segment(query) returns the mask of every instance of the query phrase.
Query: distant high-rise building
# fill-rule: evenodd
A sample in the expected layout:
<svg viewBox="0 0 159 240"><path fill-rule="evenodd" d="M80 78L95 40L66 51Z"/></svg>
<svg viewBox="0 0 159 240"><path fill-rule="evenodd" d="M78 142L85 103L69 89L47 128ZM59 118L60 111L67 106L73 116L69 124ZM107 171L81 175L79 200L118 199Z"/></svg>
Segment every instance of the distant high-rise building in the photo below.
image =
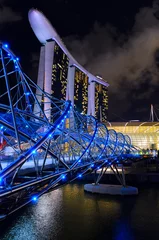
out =
<svg viewBox="0 0 159 240"><path fill-rule="evenodd" d="M107 87L110 85L100 77L92 74L79 64L70 53L62 41L59 36L46 17L41 12L36 9L31 9L29 12L29 20L32 28L35 34L43 46L41 48L39 65L38 78L37 83L39 87L49 94L56 98L63 100L70 100L73 106L75 106L81 113L90 115L95 116L104 122L107 118L108 102ZM54 109L47 97L40 96L38 89L36 93L37 98L43 105L44 111L46 116L52 121L52 117ZM39 115L37 106L34 106L34 113Z"/></svg>
<svg viewBox="0 0 159 240"><path fill-rule="evenodd" d="M96 83L95 86L95 117L102 122L106 122L108 118L108 92L107 87L104 86L98 83Z"/></svg>
<svg viewBox="0 0 159 240"><path fill-rule="evenodd" d="M74 104L78 111L82 113L83 114L87 114L88 104L88 76L84 73L78 69L76 67L75 72L74 89Z"/></svg>
<svg viewBox="0 0 159 240"><path fill-rule="evenodd" d="M52 89L51 93L54 97L62 100L66 100L67 81L67 77L69 60L67 56L57 44L58 43L55 43L54 52L54 56L52 68L52 78L51 89Z"/></svg>

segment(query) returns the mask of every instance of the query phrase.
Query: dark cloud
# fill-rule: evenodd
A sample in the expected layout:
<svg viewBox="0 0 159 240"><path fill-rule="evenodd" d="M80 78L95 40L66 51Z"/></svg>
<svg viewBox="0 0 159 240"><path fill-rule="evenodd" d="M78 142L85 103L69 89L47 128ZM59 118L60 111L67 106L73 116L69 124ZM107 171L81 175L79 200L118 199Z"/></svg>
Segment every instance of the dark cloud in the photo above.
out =
<svg viewBox="0 0 159 240"><path fill-rule="evenodd" d="M155 3L151 8L146 7L139 10L135 17L135 23L132 29L131 33L121 34L113 27L107 24L105 26L95 23L92 31L81 39L77 37L71 36L65 39L68 47L77 60L90 71L95 74L99 74L110 83L109 91L110 101L109 109L112 111L119 112L119 103L121 104L120 110L120 114L130 110L133 103L134 98L137 99L151 98L153 91L159 84L159 75L158 60L159 44L159 21L155 15L159 9L158 3L156 0ZM141 89L142 86L142 93L137 96L134 92ZM149 83L149 88L146 88L147 80ZM113 104L115 96L115 102L118 102L118 104Z"/></svg>
<svg viewBox="0 0 159 240"><path fill-rule="evenodd" d="M20 13L15 12L12 8L7 6L6 3L7 5L7 1L3 0L0 0L0 26L2 29L3 25L3 24L16 22L22 20L22 17Z"/></svg>
<svg viewBox="0 0 159 240"><path fill-rule="evenodd" d="M30 56L30 62L29 60L28 66L26 70L29 77L35 82L37 81L38 70L39 62L40 53L34 52L32 52Z"/></svg>

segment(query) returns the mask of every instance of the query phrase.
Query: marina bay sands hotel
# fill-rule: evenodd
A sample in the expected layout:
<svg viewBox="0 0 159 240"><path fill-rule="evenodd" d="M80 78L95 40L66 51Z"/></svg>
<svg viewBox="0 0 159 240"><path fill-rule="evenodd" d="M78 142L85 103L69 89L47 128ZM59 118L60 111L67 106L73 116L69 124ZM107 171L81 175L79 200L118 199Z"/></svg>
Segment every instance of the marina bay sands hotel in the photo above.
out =
<svg viewBox="0 0 159 240"><path fill-rule="evenodd" d="M51 24L45 16L39 11L35 9L31 9L29 12L29 21L32 28L35 34L38 39L42 44L40 53L40 57L38 75L37 83L41 89L50 94L54 97L63 100L71 100L73 104L77 110L84 114L93 115L101 121L106 123L108 112L108 88L109 84L100 77L94 75L89 72L76 61L70 53ZM48 99L43 99L42 96L38 96L38 92L37 95L40 101L41 102L45 102L44 107L47 112L48 118L51 113L51 106L46 103Z"/></svg>

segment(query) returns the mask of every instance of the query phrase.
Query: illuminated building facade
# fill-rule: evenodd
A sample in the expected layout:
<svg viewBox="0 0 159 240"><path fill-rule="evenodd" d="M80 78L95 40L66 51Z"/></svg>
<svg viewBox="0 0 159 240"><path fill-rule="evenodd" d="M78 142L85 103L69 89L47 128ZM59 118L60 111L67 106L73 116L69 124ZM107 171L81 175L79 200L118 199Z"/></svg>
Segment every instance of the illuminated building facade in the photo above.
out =
<svg viewBox="0 0 159 240"><path fill-rule="evenodd" d="M82 113L83 114L87 114L88 104L88 76L84 73L78 69L76 67L75 72L74 89L74 104L78 111Z"/></svg>
<svg viewBox="0 0 159 240"><path fill-rule="evenodd" d="M132 141L132 145L136 146L142 149L158 149L159 151L159 122L145 122L135 121L131 121L129 122L114 122L107 124L108 129L112 129L112 128L116 131L120 131L121 133L129 135Z"/></svg>
<svg viewBox="0 0 159 240"><path fill-rule="evenodd" d="M38 78L37 83L44 91L53 96L60 99L70 100L73 106L75 105L78 110L84 114L95 116L99 114L97 113L95 115L95 83L101 85L100 89L99 100L100 107L96 108L96 112L101 108L101 120L104 121L106 120L106 111L108 102L106 97L106 88L110 85L100 77L93 75L77 62L74 58L70 53L53 27L44 14L36 9L31 9L28 15L30 24L36 36L43 46L41 48L39 65ZM44 109L46 116L51 119L51 112L52 107L49 102L46 95L43 100L42 97L38 95L38 89L36 95L40 103L43 101ZM34 108L34 113L38 115L37 110L35 105Z"/></svg>
<svg viewBox="0 0 159 240"><path fill-rule="evenodd" d="M66 100L67 84L68 65L69 61L67 56L58 45L56 42L51 39L47 41L46 45L41 47L39 66L38 77L37 83L40 87L42 89L54 97L61 100ZM48 97L39 96L37 91L37 96L38 100L42 103L44 109L47 116L51 121L50 115L52 115L53 108L50 104L47 98ZM36 112L36 108L37 106L34 107L34 112Z"/></svg>
<svg viewBox="0 0 159 240"><path fill-rule="evenodd" d="M103 86L102 84L96 83L95 86L95 117L102 122L106 122L108 117L108 91L107 87Z"/></svg>
<svg viewBox="0 0 159 240"><path fill-rule="evenodd" d="M41 51L40 56L38 78L37 83L43 90L51 95L56 98L62 100L71 100L73 104L80 113L94 116L104 123L107 119L108 105L108 94L107 86L99 82L95 81L93 76L85 73L75 66L72 63L68 57L65 53L56 42L52 40L47 40L45 45L41 47ZM48 101L46 96L43 100L43 96L39 97L37 92L37 97L39 101L43 104L45 112L47 116L51 120L51 116L53 112L53 108ZM103 81L100 78L99 81Z"/></svg>
<svg viewBox="0 0 159 240"><path fill-rule="evenodd" d="M52 85L52 90L51 94L56 98L63 100L67 99L66 98L67 82L67 77L69 60L67 56L57 44L55 42L54 52L54 56L52 68L52 80L51 87Z"/></svg>

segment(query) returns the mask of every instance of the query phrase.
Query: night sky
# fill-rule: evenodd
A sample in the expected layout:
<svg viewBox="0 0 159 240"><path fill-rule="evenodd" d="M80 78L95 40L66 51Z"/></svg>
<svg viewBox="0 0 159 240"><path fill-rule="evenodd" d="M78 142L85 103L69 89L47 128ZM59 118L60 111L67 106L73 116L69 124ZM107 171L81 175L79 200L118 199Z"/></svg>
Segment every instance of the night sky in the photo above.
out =
<svg viewBox="0 0 159 240"><path fill-rule="evenodd" d="M46 1L30 0L24 1L14 0L0 0L0 38L2 42L7 42L15 54L20 57L21 64L24 70L30 77L36 81L39 53L41 45L35 36L29 24L28 17L28 12L31 7L36 8L42 11L50 21L74 57L87 69L93 73L100 75L110 83L109 92L109 121L128 121L132 119L149 120L150 112L150 103L154 104L155 110L159 118L159 96L158 98L159 85L159 1L142 0L134 1L117 0L112 1L102 0L95 1L85 0L58 0Z"/></svg>

